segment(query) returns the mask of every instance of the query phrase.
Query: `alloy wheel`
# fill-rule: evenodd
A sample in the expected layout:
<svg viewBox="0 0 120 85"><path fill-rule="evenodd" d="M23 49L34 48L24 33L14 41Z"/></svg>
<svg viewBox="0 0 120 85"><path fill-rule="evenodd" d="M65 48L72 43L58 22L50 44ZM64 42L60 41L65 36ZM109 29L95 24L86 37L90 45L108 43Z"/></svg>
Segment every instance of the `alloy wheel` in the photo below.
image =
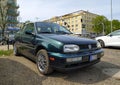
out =
<svg viewBox="0 0 120 85"><path fill-rule="evenodd" d="M47 66L47 61L44 55L39 54L38 56L38 60L37 64L38 62L38 67L41 72L44 72L46 70Z"/></svg>

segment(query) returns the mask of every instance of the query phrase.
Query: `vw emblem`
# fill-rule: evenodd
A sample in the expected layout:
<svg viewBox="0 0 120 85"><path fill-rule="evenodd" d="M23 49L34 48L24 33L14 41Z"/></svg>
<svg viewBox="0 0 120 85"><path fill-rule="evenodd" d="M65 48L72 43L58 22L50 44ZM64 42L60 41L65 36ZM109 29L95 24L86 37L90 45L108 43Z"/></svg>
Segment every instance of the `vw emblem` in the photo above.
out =
<svg viewBox="0 0 120 85"><path fill-rule="evenodd" d="M87 48L92 49L92 46L90 45L87 46L89 47Z"/></svg>

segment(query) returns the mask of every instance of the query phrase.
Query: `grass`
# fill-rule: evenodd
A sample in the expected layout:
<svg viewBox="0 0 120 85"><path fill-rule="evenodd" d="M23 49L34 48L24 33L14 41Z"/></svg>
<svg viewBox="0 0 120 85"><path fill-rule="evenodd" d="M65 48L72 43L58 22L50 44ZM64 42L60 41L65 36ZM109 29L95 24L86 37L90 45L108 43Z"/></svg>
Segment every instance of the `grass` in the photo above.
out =
<svg viewBox="0 0 120 85"><path fill-rule="evenodd" d="M9 56L13 54L13 50L0 50L0 56Z"/></svg>

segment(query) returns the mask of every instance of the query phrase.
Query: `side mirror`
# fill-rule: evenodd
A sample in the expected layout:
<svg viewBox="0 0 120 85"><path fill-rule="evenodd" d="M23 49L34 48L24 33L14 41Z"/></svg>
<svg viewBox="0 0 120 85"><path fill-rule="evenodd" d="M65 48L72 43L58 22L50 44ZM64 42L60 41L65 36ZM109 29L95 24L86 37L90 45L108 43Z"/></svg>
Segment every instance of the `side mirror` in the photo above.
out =
<svg viewBox="0 0 120 85"><path fill-rule="evenodd" d="M111 34L108 36L112 37L114 35Z"/></svg>

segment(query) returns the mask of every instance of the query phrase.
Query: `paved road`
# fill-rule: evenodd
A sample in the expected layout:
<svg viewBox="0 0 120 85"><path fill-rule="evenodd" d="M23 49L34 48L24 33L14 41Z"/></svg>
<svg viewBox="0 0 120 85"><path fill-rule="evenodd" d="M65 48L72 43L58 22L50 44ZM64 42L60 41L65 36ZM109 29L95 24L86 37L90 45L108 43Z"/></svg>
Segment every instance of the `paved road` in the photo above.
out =
<svg viewBox="0 0 120 85"><path fill-rule="evenodd" d="M57 71L50 75L45 76L40 74L37 69L35 63L21 56L22 57L18 57L12 56L14 57L8 57L0 58L0 85L89 85L120 85L120 49L108 48L106 48L104 49L105 53L104 57L103 57L101 62L93 66L88 68L84 68L79 70L66 73L62 73L58 72Z"/></svg>

